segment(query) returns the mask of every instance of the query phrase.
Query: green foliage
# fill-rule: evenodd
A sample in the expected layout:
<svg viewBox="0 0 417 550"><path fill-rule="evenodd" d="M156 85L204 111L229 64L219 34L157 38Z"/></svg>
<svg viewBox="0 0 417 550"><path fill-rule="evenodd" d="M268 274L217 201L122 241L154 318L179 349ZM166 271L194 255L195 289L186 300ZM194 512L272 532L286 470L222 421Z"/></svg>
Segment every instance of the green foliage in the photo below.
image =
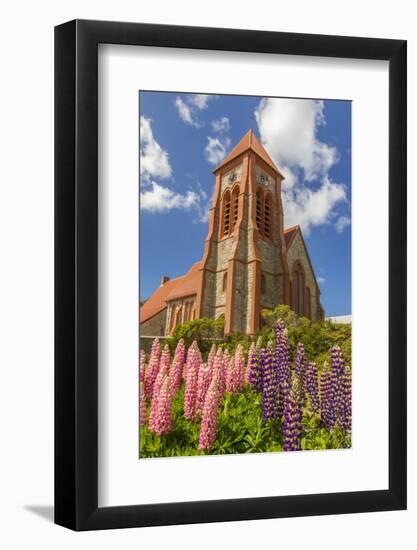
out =
<svg viewBox="0 0 417 550"><path fill-rule="evenodd" d="M197 341L199 348L202 353L207 353L209 350L213 342L222 339L224 334L224 319L220 318L214 320L206 318L202 318L189 321L176 327L173 334L174 346L181 338L184 340L186 347L189 347L194 340Z"/></svg>
<svg viewBox="0 0 417 550"><path fill-rule="evenodd" d="M183 385L175 397L173 404L173 431L167 435L159 437L148 431L147 426L140 428L140 458L202 455L207 454L228 454L270 452L279 452L283 450L282 441L282 427L280 420L262 422L262 406L261 395L253 392L249 389L238 395L233 395L226 393L221 403L218 419L217 440L209 453L198 450L198 445L200 426L200 421L192 422L185 419L183 415L183 406L184 390ZM350 447L350 441L342 431L337 428L329 430L320 426L319 417L313 413L308 403L304 407L303 413L301 443L303 450L313 450L343 448Z"/></svg>
<svg viewBox="0 0 417 550"><path fill-rule="evenodd" d="M292 353L294 354L297 343L300 342L304 344L308 361L315 361L321 370L324 361L330 361L330 348L334 345L339 345L342 349L346 364L351 365L351 324L337 324L330 321L322 321L313 323L308 319L304 317L299 317L291 310L289 306L281 304L272 310L263 310L262 315L265 320L266 324L263 328L257 335L262 337L262 345L266 345L267 341L274 338L274 331L273 327L278 319L282 319L286 326L291 345Z"/></svg>

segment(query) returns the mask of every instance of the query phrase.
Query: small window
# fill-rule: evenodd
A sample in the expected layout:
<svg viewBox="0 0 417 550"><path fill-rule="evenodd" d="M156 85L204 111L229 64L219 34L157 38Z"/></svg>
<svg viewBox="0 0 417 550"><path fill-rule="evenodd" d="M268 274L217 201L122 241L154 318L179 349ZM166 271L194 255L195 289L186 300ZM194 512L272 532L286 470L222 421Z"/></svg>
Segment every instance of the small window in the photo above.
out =
<svg viewBox="0 0 417 550"><path fill-rule="evenodd" d="M227 275L228 275L226 271L223 276L222 289L223 292L226 292L227 288Z"/></svg>

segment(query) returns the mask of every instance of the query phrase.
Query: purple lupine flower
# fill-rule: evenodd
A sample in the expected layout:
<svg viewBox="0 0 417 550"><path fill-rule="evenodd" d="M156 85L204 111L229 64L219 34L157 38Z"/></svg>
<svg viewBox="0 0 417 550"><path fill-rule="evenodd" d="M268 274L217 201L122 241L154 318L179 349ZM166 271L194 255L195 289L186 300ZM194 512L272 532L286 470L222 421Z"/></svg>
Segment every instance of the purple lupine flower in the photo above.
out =
<svg viewBox="0 0 417 550"><path fill-rule="evenodd" d="M311 407L314 413L319 412L320 407L318 385L318 375L317 364L314 362L309 362L307 366L306 373L306 390L310 398Z"/></svg>
<svg viewBox="0 0 417 550"><path fill-rule="evenodd" d="M334 408L333 387L330 367L327 362L325 362L323 368L320 378L320 393L321 415L321 420L323 424L326 428L333 428L335 421Z"/></svg>
<svg viewBox="0 0 417 550"><path fill-rule="evenodd" d="M298 343L296 348L295 371L296 375L300 382L300 389L301 399L303 399L305 394L306 389L305 385L306 385L306 372L305 349L303 343Z"/></svg>
<svg viewBox="0 0 417 550"><path fill-rule="evenodd" d="M277 323L276 340L276 346L275 350L277 363L279 396L278 409L278 417L281 419L284 413L285 403L289 396L291 385L291 370L290 347L288 336L288 333L281 321L280 327Z"/></svg>
<svg viewBox="0 0 417 550"><path fill-rule="evenodd" d="M260 362L259 350L255 347L257 346L253 342L249 350L248 359L249 378L249 382L251 387L254 392L262 392L262 370Z"/></svg>
<svg viewBox="0 0 417 550"><path fill-rule="evenodd" d="M285 402L284 407L283 434L283 443L284 451L296 451L301 450L301 391L299 378L295 377L288 398Z"/></svg>
<svg viewBox="0 0 417 550"><path fill-rule="evenodd" d="M344 373L345 366L341 349L339 346L333 346L331 349L331 375L332 393L334 414L333 414L335 424L338 420L340 415L342 403L343 396L342 395L342 389Z"/></svg>
<svg viewBox="0 0 417 550"><path fill-rule="evenodd" d="M342 398L339 417L339 426L349 434L351 433L352 425L352 387L351 368L348 366L346 366L343 378L342 385Z"/></svg>
<svg viewBox="0 0 417 550"><path fill-rule="evenodd" d="M277 404L278 396L278 384L277 367L275 359L270 346L262 349L261 353L262 377L262 410L263 420L277 418L278 414Z"/></svg>

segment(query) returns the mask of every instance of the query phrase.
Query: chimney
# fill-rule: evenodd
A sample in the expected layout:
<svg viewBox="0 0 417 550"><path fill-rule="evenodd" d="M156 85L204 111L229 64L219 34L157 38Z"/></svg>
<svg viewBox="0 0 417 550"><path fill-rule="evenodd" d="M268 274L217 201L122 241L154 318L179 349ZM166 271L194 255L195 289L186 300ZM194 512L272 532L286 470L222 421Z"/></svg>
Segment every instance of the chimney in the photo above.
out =
<svg viewBox="0 0 417 550"><path fill-rule="evenodd" d="M161 277L161 281L160 286L163 286L166 282L170 280L171 279L167 276L165 275Z"/></svg>

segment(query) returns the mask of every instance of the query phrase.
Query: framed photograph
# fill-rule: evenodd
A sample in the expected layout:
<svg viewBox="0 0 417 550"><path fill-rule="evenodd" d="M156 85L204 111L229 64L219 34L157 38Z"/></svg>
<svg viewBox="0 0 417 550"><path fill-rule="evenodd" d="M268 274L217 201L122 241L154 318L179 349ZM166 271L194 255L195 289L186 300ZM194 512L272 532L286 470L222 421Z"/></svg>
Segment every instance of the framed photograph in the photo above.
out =
<svg viewBox="0 0 417 550"><path fill-rule="evenodd" d="M55 28L55 523L76 530L86 530L406 509L406 41L394 40L76 20Z"/></svg>

